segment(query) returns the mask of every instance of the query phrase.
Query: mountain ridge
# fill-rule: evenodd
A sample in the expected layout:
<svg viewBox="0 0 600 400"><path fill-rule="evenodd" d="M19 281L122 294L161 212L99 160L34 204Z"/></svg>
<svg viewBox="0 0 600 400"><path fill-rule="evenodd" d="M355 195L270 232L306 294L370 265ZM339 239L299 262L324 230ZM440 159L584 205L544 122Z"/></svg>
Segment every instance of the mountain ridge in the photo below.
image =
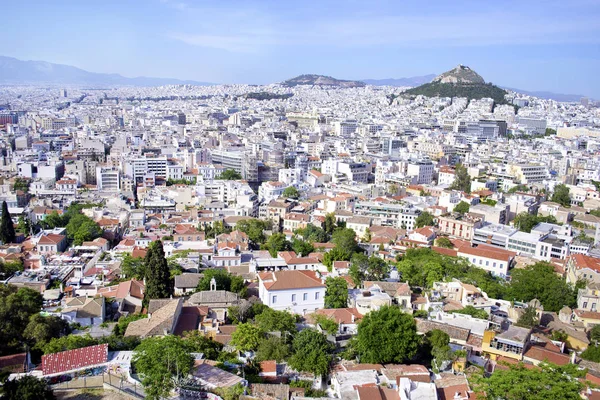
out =
<svg viewBox="0 0 600 400"><path fill-rule="evenodd" d="M396 78L374 79L361 79L361 81L369 85L378 86L395 86L399 87L408 86L412 87L421 85L429 82L437 76L434 74L429 74L427 75L418 76L410 77Z"/></svg>
<svg viewBox="0 0 600 400"><path fill-rule="evenodd" d="M185 84L200 86L212 85L212 83L170 78L142 77L144 76L130 78L114 73L102 73L90 72L70 65L50 63L45 61L21 60L12 57L0 56L0 83L5 84L70 84L103 85L146 86L178 85Z"/></svg>
<svg viewBox="0 0 600 400"><path fill-rule="evenodd" d="M349 88L358 87L363 87L367 85L363 82L359 81L345 80L337 79L330 76L321 75L315 74L303 74L281 82L281 85L287 87L301 86L305 85L318 86L325 86Z"/></svg>

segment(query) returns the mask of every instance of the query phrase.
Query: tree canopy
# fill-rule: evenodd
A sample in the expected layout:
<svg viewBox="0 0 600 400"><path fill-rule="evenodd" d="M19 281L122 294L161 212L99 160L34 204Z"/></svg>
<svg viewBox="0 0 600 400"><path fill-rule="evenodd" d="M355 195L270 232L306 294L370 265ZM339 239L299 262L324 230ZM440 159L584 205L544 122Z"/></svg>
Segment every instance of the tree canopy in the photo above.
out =
<svg viewBox="0 0 600 400"><path fill-rule="evenodd" d="M287 198L298 199L300 196L300 194L297 188L293 186L290 186L283 190L282 196Z"/></svg>
<svg viewBox="0 0 600 400"><path fill-rule="evenodd" d="M485 398L489 400L509 400L548 399L581 400L580 393L584 386L577 378L585 376L585 370L578 370L576 365L570 364L563 366L558 366L541 362L540 368L527 368L521 363L517 365L509 365L507 370L498 369L488 378L480 377L474 377L474 390L480 393L485 393Z"/></svg>
<svg viewBox="0 0 600 400"><path fill-rule="evenodd" d="M571 203L570 196L570 190L565 184L559 184L555 186L551 199L551 201L559 204L565 207L570 207Z"/></svg>
<svg viewBox="0 0 600 400"><path fill-rule="evenodd" d="M293 354L289 360L289 365L298 371L309 372L322 376L328 373L332 359L331 355L334 349L334 347L323 334L314 329L304 329L295 336L292 344Z"/></svg>
<svg viewBox="0 0 600 400"><path fill-rule="evenodd" d="M430 213L426 211L424 211L416 218L415 222L415 226L416 228L420 228L426 226L433 226L435 223L434 216Z"/></svg>
<svg viewBox="0 0 600 400"><path fill-rule="evenodd" d="M435 243L435 245L438 247L447 248L451 249L454 248L454 244L452 242L448 237L443 236L436 238Z"/></svg>
<svg viewBox="0 0 600 400"><path fill-rule="evenodd" d="M132 362L142 378L142 383L145 390L146 398L153 400L157 400L168 397L170 393L175 387L175 382L180 379L187 376L191 371L193 364L193 358L190 354L190 349L183 339L177 336L169 335L162 337L153 337L144 339L136 349Z"/></svg>
<svg viewBox="0 0 600 400"><path fill-rule="evenodd" d="M565 279L555 274L553 266L546 262L539 262L522 269L516 269L512 271L512 276L509 297L519 301L528 302L534 299L538 299L546 311L558 312L563 306L576 307L576 290L568 284Z"/></svg>
<svg viewBox="0 0 600 400"><path fill-rule="evenodd" d="M323 229L314 225L309 223L305 228L300 228L296 230L297 235L301 236L306 241L313 243L322 243L327 242L329 238L327 232Z"/></svg>
<svg viewBox="0 0 600 400"><path fill-rule="evenodd" d="M8 380L2 385L2 400L55 400L56 398L44 379L39 379L31 375L27 375L18 379Z"/></svg>
<svg viewBox="0 0 600 400"><path fill-rule="evenodd" d="M275 336L269 336L260 340L256 354L256 358L260 361L275 360L278 362L282 362L288 358L290 354L290 345L282 338Z"/></svg>
<svg viewBox="0 0 600 400"><path fill-rule="evenodd" d="M237 326L236 330L232 333L232 337L231 344L239 351L243 352L256 350L258 347L261 340L264 336L264 332L260 328L253 324L249 323L242 323Z"/></svg>
<svg viewBox="0 0 600 400"><path fill-rule="evenodd" d="M415 320L411 315L403 313L397 306L383 306L378 310L372 311L364 316L358 326L358 332L351 346L358 356L361 363L402 363L411 359L417 352L420 339L417 333Z"/></svg>
<svg viewBox="0 0 600 400"><path fill-rule="evenodd" d="M12 218L8 210L8 207L6 201L2 201L2 212L0 222L0 241L5 244L14 243L16 235Z"/></svg>
<svg viewBox="0 0 600 400"><path fill-rule="evenodd" d="M295 316L286 311L279 311L269 308L265 308L264 311L255 317L255 324L264 332L287 332L291 334L295 334L297 330L295 323Z"/></svg>
<svg viewBox="0 0 600 400"><path fill-rule="evenodd" d="M168 298L173 295L174 287L170 272L161 241L154 241L149 246L144 260L146 272L146 291L145 293L146 299L155 299Z"/></svg>
<svg viewBox="0 0 600 400"><path fill-rule="evenodd" d="M282 251L286 251L291 249L291 244L286 238L285 234L281 233L275 233L268 237L266 242L263 246L264 249L269 251L270 255L275 258L278 252Z"/></svg>
<svg viewBox="0 0 600 400"><path fill-rule="evenodd" d="M514 226L521 231L529 233L533 227L542 222L557 224L556 218L550 215L548 216L541 216L530 214L526 212L522 212L517 215L514 220Z"/></svg>
<svg viewBox="0 0 600 400"><path fill-rule="evenodd" d="M348 305L348 293L347 282L344 278L340 277L328 277L325 282L327 287L324 299L325 308L346 308Z"/></svg>
<svg viewBox="0 0 600 400"><path fill-rule="evenodd" d="M250 241L256 244L261 244L265 242L265 238L264 231L271 229L271 225L270 221L249 218L240 221L236 223L236 229L247 234Z"/></svg>
<svg viewBox="0 0 600 400"><path fill-rule="evenodd" d="M217 178L217 179L222 180L238 180L242 179L242 178L241 174L236 171L232 169L227 169L221 173Z"/></svg>
<svg viewBox="0 0 600 400"><path fill-rule="evenodd" d="M0 321L3 321L0 325L0 355L5 355L21 349L26 339L24 335L33 315L37 314L41 311L42 305L42 297L40 293L32 289L26 288L20 288L10 285L0 285Z"/></svg>
<svg viewBox="0 0 600 400"><path fill-rule="evenodd" d="M239 293L244 289L245 285L244 279L240 276L231 274L223 269L213 268L215 269L207 269L203 271L203 275L198 284L197 289L199 291L206 291L210 290L210 283L213 278L215 279L217 290L224 290Z"/></svg>
<svg viewBox="0 0 600 400"><path fill-rule="evenodd" d="M470 194L471 188L471 179L465 166L459 163L455 167L455 178L450 188L455 190L459 190Z"/></svg>
<svg viewBox="0 0 600 400"><path fill-rule="evenodd" d="M468 213L470 208L470 204L464 201L461 201L455 206L453 211L457 213L463 214Z"/></svg>
<svg viewBox="0 0 600 400"><path fill-rule="evenodd" d="M468 305L462 309L458 310L450 311L450 313L464 314L469 315L475 318L486 319L488 319L488 314L485 310L481 309L478 309L471 305Z"/></svg>

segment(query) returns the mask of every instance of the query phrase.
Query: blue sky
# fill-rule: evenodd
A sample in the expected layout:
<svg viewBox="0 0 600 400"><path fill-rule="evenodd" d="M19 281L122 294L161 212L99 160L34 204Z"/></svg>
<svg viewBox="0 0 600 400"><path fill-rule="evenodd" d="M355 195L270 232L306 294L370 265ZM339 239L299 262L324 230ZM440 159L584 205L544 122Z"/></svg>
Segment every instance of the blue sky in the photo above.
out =
<svg viewBox="0 0 600 400"><path fill-rule="evenodd" d="M470 65L488 81L508 87L580 94L600 98L600 0L494 1L482 0L424 1L288 0L246 1L142 0L29 1L4 1L0 32L4 40L0 54L23 59L41 60L72 65L95 72L114 72L129 76L168 77L222 83L268 83L280 81L304 73L324 74L345 79L396 78L442 72L460 64Z"/></svg>

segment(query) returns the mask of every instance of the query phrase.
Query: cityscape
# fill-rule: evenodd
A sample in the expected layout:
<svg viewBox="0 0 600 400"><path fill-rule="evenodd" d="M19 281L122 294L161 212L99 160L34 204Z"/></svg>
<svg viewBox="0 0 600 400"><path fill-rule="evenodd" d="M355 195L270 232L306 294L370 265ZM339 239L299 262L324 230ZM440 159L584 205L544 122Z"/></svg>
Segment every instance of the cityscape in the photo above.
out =
<svg viewBox="0 0 600 400"><path fill-rule="evenodd" d="M200 68L206 76L180 73L164 60L134 75L124 65L140 67L134 53L115 64L115 70L86 68L87 48L79 58L69 51L43 62L23 45L0 60L0 399L147 399L280 400L331 399L372 400L471 400L600 399L600 95L595 78L583 69L572 80L555 71L557 60L545 71L522 67L533 83L489 67L491 62L465 63L497 45L484 31L478 43L462 44L466 37L449 34L444 46L473 52L447 65L436 63L418 73L406 66L393 78L384 78L383 70L333 64L297 72L295 56L281 62L279 71L243 83L227 75L237 66L244 80L267 50L287 45L300 49L316 37L341 58L359 58L352 46L415 46L372 37L386 27L371 27L364 43L341 45L344 29L325 31L315 15L315 29L300 41L295 23L277 41L284 5L273 5L281 20L260 30L247 21L221 36L183 34L183 27L172 28L168 36L194 49L223 48L240 55L237 63L207 60ZM562 31L564 42L532 21L531 41L515 46L588 46L588 27ZM228 10L227 19L249 16L267 24L262 3L255 9L207 9L207 16ZM164 9L165 15L198 12L199 5L163 0L147 7ZM331 22L342 25L347 9ZM513 40L512 34L498 33L503 40ZM366 18L384 11L377 6ZM207 29L218 20L199 24ZM422 36L442 40L433 32ZM536 39L548 33L548 43Z"/></svg>

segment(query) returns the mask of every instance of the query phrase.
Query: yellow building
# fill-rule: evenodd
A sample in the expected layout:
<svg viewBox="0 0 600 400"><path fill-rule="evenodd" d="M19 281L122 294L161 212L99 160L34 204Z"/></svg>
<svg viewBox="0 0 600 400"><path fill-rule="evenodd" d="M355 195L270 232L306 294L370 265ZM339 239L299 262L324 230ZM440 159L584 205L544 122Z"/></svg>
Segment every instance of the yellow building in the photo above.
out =
<svg viewBox="0 0 600 400"><path fill-rule="evenodd" d="M490 356L491 360L496 360L498 356L502 356L521 361L528 345L531 333L530 329L512 326L505 331L500 333L489 330L484 332L482 344L482 351Z"/></svg>

